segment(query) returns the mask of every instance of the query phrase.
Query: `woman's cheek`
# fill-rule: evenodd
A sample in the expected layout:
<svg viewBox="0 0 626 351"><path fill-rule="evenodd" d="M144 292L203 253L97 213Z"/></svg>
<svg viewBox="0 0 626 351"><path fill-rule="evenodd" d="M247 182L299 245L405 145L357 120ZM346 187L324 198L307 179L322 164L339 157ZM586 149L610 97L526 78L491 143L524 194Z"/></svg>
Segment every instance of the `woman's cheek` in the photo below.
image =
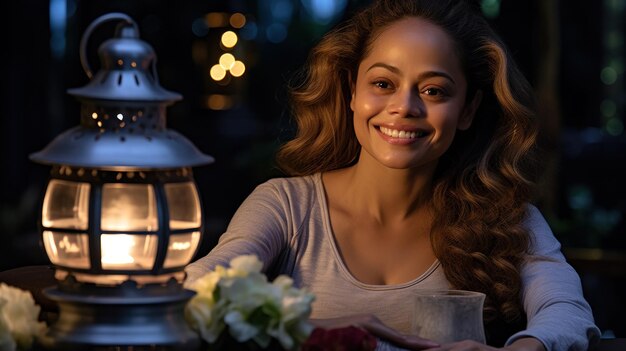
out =
<svg viewBox="0 0 626 351"><path fill-rule="evenodd" d="M374 114L380 111L384 106L384 97L380 96L377 96L373 94L368 94L365 99L359 102L357 107L363 114L368 115Z"/></svg>

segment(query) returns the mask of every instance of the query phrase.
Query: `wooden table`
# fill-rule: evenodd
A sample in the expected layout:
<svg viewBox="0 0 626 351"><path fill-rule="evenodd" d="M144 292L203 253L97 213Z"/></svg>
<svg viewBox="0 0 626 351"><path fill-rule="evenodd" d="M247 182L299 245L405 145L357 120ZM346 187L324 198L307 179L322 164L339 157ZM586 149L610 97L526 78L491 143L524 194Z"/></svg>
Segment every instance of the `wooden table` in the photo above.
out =
<svg viewBox="0 0 626 351"><path fill-rule="evenodd" d="M54 278L54 269L50 266L26 266L2 272L0 272L0 281L13 286L26 290L31 291L37 303L41 306L44 313L49 313L53 315L58 311L57 305L42 294L42 289L51 286L56 285ZM603 339L597 344L592 347L589 351L626 351L626 338L616 338L614 339Z"/></svg>

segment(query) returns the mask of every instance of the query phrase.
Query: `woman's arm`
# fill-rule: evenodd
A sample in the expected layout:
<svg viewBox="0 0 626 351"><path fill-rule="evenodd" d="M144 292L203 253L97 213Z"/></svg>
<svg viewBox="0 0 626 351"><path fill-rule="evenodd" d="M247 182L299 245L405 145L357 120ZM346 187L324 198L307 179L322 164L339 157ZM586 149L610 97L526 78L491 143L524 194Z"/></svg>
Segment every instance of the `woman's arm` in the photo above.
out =
<svg viewBox="0 0 626 351"><path fill-rule="evenodd" d="M531 251L532 254L524 264L521 271L523 288L522 295L523 303L528 321L527 329L515 334L507 340L507 345L512 345L516 340L527 337L533 337L542 342L547 350L587 350L590 343L594 342L599 338L600 332L594 323L590 306L584 299L579 276L576 272L566 261L560 250L561 244L557 241L544 218L534 206L529 205L527 223L529 229L533 235Z"/></svg>
<svg viewBox="0 0 626 351"><path fill-rule="evenodd" d="M258 186L241 205L233 217L225 233L221 236L217 245L211 250L209 254L192 263L185 268L187 274L186 287L218 265L228 266L230 260L240 255L249 254L254 254L264 263L263 272L269 268L285 247L289 237L291 219L284 205L280 192L270 181Z"/></svg>
<svg viewBox="0 0 626 351"><path fill-rule="evenodd" d="M521 270L522 282L522 299L528 322L526 329L511 336L502 350L523 351L527 350L552 351L566 350L571 351L584 351L599 338L600 332L594 323L590 307L583 297L580 279L575 270L568 264L560 251L561 247L542 215L534 206L529 205L526 223L532 236L531 253ZM465 341L457 343L447 344L431 351L493 350L497 349L471 341Z"/></svg>

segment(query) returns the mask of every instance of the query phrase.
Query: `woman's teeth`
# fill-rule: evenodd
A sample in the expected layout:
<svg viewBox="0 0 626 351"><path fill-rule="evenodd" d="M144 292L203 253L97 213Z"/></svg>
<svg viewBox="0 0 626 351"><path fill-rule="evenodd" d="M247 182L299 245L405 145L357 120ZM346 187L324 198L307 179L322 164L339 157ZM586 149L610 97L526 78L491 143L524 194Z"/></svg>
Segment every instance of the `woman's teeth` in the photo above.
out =
<svg viewBox="0 0 626 351"><path fill-rule="evenodd" d="M380 131L384 134L393 138L408 139L412 139L421 137L426 134L422 131L413 132L407 131L401 131L384 127L380 127Z"/></svg>

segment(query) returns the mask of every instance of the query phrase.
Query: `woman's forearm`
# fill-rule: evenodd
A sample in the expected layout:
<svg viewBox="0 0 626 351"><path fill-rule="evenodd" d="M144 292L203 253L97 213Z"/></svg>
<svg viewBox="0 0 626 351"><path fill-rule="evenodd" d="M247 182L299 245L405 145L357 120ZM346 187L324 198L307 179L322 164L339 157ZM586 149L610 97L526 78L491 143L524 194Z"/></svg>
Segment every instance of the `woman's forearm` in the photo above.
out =
<svg viewBox="0 0 626 351"><path fill-rule="evenodd" d="M505 348L506 350L515 351L546 351L546 350L542 342L535 338L529 337L525 337L527 338L522 338L515 341L512 344Z"/></svg>

